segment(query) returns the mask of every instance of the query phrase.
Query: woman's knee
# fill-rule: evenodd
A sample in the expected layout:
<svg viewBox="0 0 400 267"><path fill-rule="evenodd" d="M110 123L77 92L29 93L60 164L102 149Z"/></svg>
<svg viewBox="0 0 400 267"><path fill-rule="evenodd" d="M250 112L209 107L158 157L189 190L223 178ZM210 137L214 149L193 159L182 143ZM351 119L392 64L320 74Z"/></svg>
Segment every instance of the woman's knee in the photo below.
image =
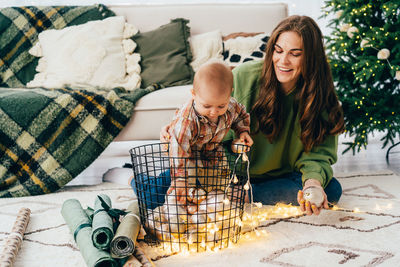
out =
<svg viewBox="0 0 400 267"><path fill-rule="evenodd" d="M337 179L333 177L325 189L325 193L327 194L328 201L333 204L339 203L338 202L342 194L342 187L338 180Z"/></svg>

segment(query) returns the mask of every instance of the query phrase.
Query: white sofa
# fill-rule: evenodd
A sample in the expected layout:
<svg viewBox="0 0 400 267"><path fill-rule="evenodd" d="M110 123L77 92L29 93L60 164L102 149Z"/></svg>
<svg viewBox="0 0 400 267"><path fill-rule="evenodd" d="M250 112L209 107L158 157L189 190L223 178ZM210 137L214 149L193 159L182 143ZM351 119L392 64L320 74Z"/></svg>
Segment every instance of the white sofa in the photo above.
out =
<svg viewBox="0 0 400 267"><path fill-rule="evenodd" d="M117 5L109 7L118 15L124 15L129 23L134 25L142 32L154 29L168 22L172 19L181 17L190 20L191 35L219 29L223 35L235 32L261 32L270 33L277 24L289 14L287 4L281 3L225 3L223 4L192 4L170 5ZM170 122L176 109L180 107L190 96L191 85L165 88L151 93L140 99L134 109L133 115L128 124L116 138L97 159L84 171L67 185L90 184L101 183L103 174L109 169L121 166L130 162L129 148L152 142L158 142L160 128Z"/></svg>

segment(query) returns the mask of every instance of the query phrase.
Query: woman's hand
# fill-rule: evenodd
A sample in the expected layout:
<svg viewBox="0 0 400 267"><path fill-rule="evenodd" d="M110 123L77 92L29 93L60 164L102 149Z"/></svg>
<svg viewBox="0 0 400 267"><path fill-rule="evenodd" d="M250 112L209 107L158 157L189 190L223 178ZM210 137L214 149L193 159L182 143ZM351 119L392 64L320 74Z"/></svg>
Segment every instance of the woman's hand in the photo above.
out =
<svg viewBox="0 0 400 267"><path fill-rule="evenodd" d="M329 208L328 203L327 196L324 191L319 181L314 179L307 179L304 185L303 190L299 190L297 197L297 200L300 205L300 207L301 211L306 212L307 215L313 215L311 214L319 215L321 211L323 208L327 209ZM310 203L309 201L304 200L303 195L304 190L310 187L317 187L321 189L323 193L324 199L323 204L319 207L317 207L314 203Z"/></svg>
<svg viewBox="0 0 400 267"><path fill-rule="evenodd" d="M168 125L165 126L161 128L160 135L160 140L162 143L166 143L169 142L170 138L170 136L168 132L170 127L169 123Z"/></svg>

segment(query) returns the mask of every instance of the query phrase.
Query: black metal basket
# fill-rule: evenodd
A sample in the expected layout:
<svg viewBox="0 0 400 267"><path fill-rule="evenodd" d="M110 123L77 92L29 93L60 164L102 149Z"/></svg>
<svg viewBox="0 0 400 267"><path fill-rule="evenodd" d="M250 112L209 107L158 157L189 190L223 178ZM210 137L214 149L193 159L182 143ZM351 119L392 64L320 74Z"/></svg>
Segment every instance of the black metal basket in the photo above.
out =
<svg viewBox="0 0 400 267"><path fill-rule="evenodd" d="M173 158L169 156L169 143L156 143L132 148L130 152L132 161L136 193L139 201L140 217L147 234L146 240L153 245L160 245L164 248L173 252L190 251L199 251L220 249L228 246L230 242L236 243L239 239L246 191L244 186L248 181L246 156L241 156L244 154L225 153L221 145L216 144L215 148L207 151L193 151L196 157L190 158ZM183 196L184 201L177 201L176 190L166 194L171 184L177 188L175 175L176 171L175 164L178 160L184 162L186 177L186 185L182 187L185 192ZM248 151L249 147L242 145L235 145L240 151Z"/></svg>

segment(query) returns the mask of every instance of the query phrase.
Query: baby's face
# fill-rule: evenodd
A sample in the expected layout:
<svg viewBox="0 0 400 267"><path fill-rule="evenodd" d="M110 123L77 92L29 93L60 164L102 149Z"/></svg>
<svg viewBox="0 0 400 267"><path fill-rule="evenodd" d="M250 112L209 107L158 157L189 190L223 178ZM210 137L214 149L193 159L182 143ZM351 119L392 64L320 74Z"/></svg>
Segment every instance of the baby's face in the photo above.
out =
<svg viewBox="0 0 400 267"><path fill-rule="evenodd" d="M228 93L222 94L212 93L219 90L212 90L212 88L200 88L196 92L192 92L195 103L195 107L197 112L201 115L207 117L207 119L215 123L218 121L218 117L222 115L227 111L229 102L231 97L230 95L231 89L226 90Z"/></svg>

